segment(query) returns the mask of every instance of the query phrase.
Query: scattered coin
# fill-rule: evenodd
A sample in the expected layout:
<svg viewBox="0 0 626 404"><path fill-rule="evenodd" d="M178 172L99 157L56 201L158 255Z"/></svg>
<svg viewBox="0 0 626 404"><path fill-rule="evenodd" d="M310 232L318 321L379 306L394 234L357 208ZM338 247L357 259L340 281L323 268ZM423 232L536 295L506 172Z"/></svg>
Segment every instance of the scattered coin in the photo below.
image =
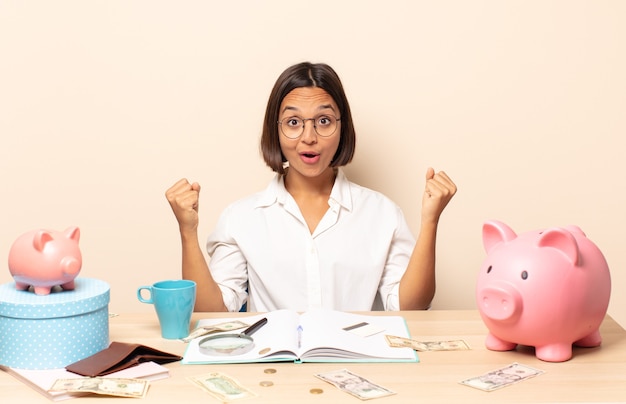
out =
<svg viewBox="0 0 626 404"><path fill-rule="evenodd" d="M314 389L310 389L310 393L313 394L321 394L323 393L323 389L317 388L312 388Z"/></svg>
<svg viewBox="0 0 626 404"><path fill-rule="evenodd" d="M270 350L269 346L268 348L261 349L258 353L260 355L266 354L266 353L270 351Z"/></svg>
<svg viewBox="0 0 626 404"><path fill-rule="evenodd" d="M268 374L272 374L276 373L276 369L270 368L268 368L264 370L264 373Z"/></svg>
<svg viewBox="0 0 626 404"><path fill-rule="evenodd" d="M258 384L260 384L260 386L264 387L268 387L273 386L274 383L271 381L262 381Z"/></svg>

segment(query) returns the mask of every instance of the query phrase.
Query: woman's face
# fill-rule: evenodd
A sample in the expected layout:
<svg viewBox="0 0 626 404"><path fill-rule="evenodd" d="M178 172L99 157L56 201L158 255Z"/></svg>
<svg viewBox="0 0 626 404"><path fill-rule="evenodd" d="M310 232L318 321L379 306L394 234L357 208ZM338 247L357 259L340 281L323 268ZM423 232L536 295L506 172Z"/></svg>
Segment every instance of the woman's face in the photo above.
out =
<svg viewBox="0 0 626 404"><path fill-rule="evenodd" d="M317 87L301 87L293 90L287 94L281 103L278 120L286 124L293 125L304 120L304 127L300 136L294 139L288 138L279 124L279 136L281 149L283 154L289 163L289 171L295 171L301 175L308 177L316 177L328 169L339 146L341 129L341 122L336 120L336 128L330 136L324 137L319 135L314 128L314 122L318 127L318 131L323 134L327 134L328 130L322 127L335 118L340 118L338 107L332 97L325 91Z"/></svg>

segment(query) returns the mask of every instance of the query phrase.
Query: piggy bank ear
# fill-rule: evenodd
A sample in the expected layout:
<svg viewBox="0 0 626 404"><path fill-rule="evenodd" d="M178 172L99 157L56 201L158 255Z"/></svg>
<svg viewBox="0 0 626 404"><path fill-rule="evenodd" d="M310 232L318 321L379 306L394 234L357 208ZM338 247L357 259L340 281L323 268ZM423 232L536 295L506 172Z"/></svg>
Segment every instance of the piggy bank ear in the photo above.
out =
<svg viewBox="0 0 626 404"><path fill-rule="evenodd" d="M35 233L33 240L33 246L35 250L40 252L44 249L46 244L54 239L53 238L52 236L48 231L44 230L40 230Z"/></svg>
<svg viewBox="0 0 626 404"><path fill-rule="evenodd" d="M539 247L549 247L554 248L564 254L573 265L578 265L580 260L580 254L577 242L574 236L567 230L563 228L552 228L542 232L539 239L538 244Z"/></svg>
<svg viewBox="0 0 626 404"><path fill-rule="evenodd" d="M586 235L582 229L578 226L574 225L567 225L563 228L573 234L577 234L581 236L586 237Z"/></svg>
<svg viewBox="0 0 626 404"><path fill-rule="evenodd" d="M66 238L74 240L74 241L78 242L80 237L80 231L78 227L70 227L64 231L64 234Z"/></svg>
<svg viewBox="0 0 626 404"><path fill-rule="evenodd" d="M507 225L499 221L493 220L483 223L483 244L485 249L488 254L492 248L501 243L511 241L517 237L516 233Z"/></svg>

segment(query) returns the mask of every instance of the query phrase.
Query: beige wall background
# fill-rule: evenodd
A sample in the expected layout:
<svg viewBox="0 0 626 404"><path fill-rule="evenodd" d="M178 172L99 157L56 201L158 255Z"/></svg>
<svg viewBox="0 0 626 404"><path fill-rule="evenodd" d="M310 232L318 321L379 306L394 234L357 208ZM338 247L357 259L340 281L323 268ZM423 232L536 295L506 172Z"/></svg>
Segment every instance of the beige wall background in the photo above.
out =
<svg viewBox="0 0 626 404"><path fill-rule="evenodd" d="M579 225L604 253L611 268L613 284L609 313L626 326L626 255L624 251L626 147L626 1L328 1L304 2L282 1L0 1L0 205L0 261L6 263L10 245L21 233L38 228L63 229L71 225L80 226L84 265L80 276L104 279L111 284L111 312L154 310L136 300L136 288L165 278L180 278L180 246L175 221L163 192L181 176L201 183L201 239L206 239L222 209L233 200L264 188L273 174L264 165L257 148L267 95L279 73L287 66L305 60L330 63L342 77L355 116L358 138L357 157L346 170L352 180L387 194L402 207L413 229L417 232L425 169L429 166L448 172L460 189L441 220L438 248L438 290L434 304L435 309L474 309L475 279L485 255L482 245L481 224L488 219L501 219L519 232L569 224ZM6 265L0 282L12 281Z"/></svg>

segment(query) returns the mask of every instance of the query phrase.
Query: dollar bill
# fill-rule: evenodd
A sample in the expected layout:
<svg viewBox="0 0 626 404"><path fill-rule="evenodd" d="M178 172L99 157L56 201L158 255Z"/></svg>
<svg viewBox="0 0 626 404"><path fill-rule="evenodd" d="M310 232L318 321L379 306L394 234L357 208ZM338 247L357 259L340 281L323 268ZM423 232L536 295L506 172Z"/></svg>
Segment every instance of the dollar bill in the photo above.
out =
<svg viewBox="0 0 626 404"><path fill-rule="evenodd" d="M430 341L419 341L412 339L397 336L385 335L388 345L392 347L409 347L417 351L440 351L463 350L470 350L469 345L463 340Z"/></svg>
<svg viewBox="0 0 626 404"><path fill-rule="evenodd" d="M544 371L517 363L512 363L511 365L489 372L483 375L467 379L460 382L462 384L485 391L491 391L496 390L533 377L543 373Z"/></svg>
<svg viewBox="0 0 626 404"><path fill-rule="evenodd" d="M56 392L80 392L123 397L127 397L144 398L147 392L149 385L149 381L141 379L109 378L94 377L92 378L60 379L56 380L50 390Z"/></svg>
<svg viewBox="0 0 626 404"><path fill-rule="evenodd" d="M212 325L202 326L198 327L191 331L187 337L182 338L182 341L188 342L194 339L211 333L235 330L248 327L248 324L244 323L240 321L231 321Z"/></svg>
<svg viewBox="0 0 626 404"><path fill-rule="evenodd" d="M238 381L231 377L219 372L212 372L210 373L189 378L190 381L206 391L215 398L223 402L227 402L250 397L256 397L257 394L241 385Z"/></svg>
<svg viewBox="0 0 626 404"><path fill-rule="evenodd" d="M333 385L341 390L362 400L368 400L387 396L395 394L395 392L391 391L347 370L348 369L344 369L316 374L315 376Z"/></svg>

